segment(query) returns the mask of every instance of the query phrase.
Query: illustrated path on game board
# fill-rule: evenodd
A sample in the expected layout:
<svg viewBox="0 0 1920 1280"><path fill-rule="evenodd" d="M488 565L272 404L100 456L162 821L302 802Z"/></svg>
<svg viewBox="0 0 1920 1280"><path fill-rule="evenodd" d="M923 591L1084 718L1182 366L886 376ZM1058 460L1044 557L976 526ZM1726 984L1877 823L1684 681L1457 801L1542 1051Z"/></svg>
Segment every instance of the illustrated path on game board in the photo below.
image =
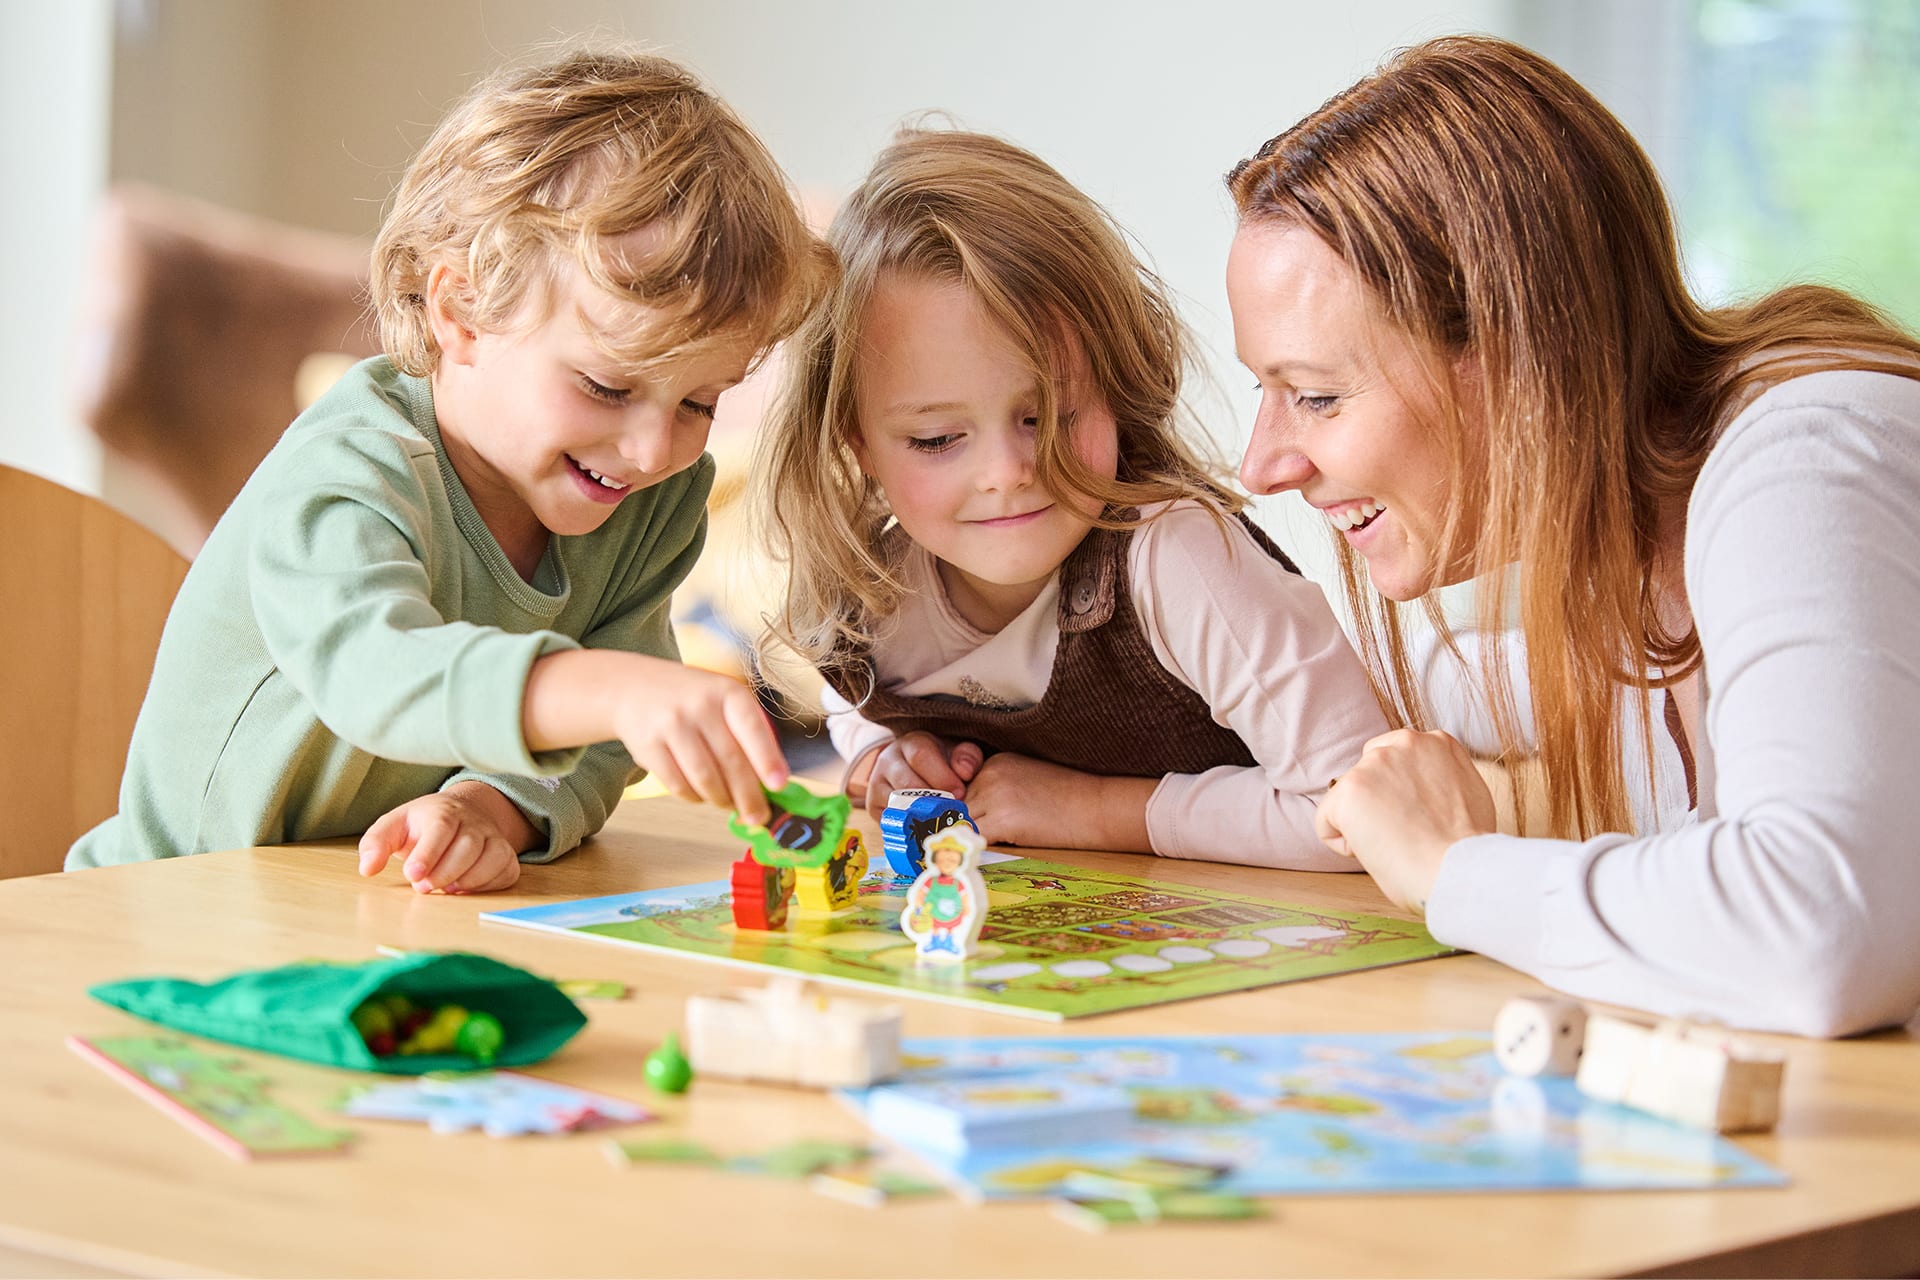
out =
<svg viewBox="0 0 1920 1280"><path fill-rule="evenodd" d="M1241 894L1183 886L1032 859L1011 859L982 867L990 909L975 956L964 965L932 969L916 965L914 948L898 928L909 880L882 872L863 883L856 909L831 916L794 913L782 931L737 930L731 918L729 882L720 881L489 913L482 920L580 935L608 942L693 955L736 965L798 972L815 978L1052 1020L1141 1007L1450 954L1418 924L1389 917L1290 905Z"/></svg>

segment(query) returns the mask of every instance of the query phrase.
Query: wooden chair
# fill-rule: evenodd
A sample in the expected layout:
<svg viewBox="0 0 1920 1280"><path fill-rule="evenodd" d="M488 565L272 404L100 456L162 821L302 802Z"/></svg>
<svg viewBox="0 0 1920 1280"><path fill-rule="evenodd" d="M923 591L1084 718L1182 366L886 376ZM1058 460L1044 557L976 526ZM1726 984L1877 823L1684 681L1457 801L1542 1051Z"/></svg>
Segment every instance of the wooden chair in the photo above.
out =
<svg viewBox="0 0 1920 1280"><path fill-rule="evenodd" d="M148 684L164 620L189 565L161 539L104 503L37 476L0 464L0 678L0 794L6 801L0 823L0 878L59 871L71 842L115 811L132 728Z"/></svg>

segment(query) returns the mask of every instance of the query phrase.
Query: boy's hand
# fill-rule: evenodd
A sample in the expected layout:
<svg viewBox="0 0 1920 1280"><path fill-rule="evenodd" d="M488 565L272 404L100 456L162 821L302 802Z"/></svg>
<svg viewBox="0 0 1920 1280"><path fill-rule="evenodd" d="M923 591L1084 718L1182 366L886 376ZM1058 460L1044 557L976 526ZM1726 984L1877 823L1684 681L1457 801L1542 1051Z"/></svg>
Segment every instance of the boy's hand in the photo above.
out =
<svg viewBox="0 0 1920 1280"><path fill-rule="evenodd" d="M751 689L729 677L663 660L643 659L635 678L618 691L617 734L631 756L671 793L683 799L705 802L736 811L748 823L764 823L772 816L763 789L777 789L788 781L789 769L771 724Z"/></svg>
<svg viewBox="0 0 1920 1280"><path fill-rule="evenodd" d="M789 770L772 727L753 692L737 680L661 658L617 650L583 649L551 653L536 661L528 677L523 703L523 730L528 750L539 752L619 739L633 759L675 796L734 809L749 822L764 823L771 815L762 789L777 789L788 781Z"/></svg>
<svg viewBox="0 0 1920 1280"><path fill-rule="evenodd" d="M1145 808L1160 779L1094 775L1014 753L1000 752L980 766L966 798L969 812L987 842L1031 847L1096 849L1119 852L1152 852Z"/></svg>
<svg viewBox="0 0 1920 1280"><path fill-rule="evenodd" d="M490 785L470 780L396 807L376 821L359 841L361 875L377 876L394 856L404 857L403 872L416 891L456 894L504 890L515 884L521 871L517 853L538 843L539 832L512 801Z"/></svg>
<svg viewBox="0 0 1920 1280"><path fill-rule="evenodd" d="M960 799L965 799L968 785L981 770L984 753L981 747L971 742L952 743L926 731L915 731L899 736L879 751L866 780L866 809L877 820L882 814L893 791L901 789L928 788L946 791Z"/></svg>

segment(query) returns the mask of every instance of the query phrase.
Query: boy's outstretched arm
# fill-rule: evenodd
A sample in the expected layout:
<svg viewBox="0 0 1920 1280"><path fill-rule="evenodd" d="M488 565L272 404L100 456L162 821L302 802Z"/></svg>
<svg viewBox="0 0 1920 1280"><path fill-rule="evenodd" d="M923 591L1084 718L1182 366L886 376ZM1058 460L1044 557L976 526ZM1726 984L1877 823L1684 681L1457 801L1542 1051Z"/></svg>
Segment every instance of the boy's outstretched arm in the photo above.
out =
<svg viewBox="0 0 1920 1280"><path fill-rule="evenodd" d="M551 653L535 661L524 689L522 719L527 748L535 753L612 740L620 741L636 763L650 772L674 795L734 809L749 821L762 822L770 816L762 788L776 788L788 781L789 769L773 729L751 689L728 677L642 654L606 649L583 649Z"/></svg>

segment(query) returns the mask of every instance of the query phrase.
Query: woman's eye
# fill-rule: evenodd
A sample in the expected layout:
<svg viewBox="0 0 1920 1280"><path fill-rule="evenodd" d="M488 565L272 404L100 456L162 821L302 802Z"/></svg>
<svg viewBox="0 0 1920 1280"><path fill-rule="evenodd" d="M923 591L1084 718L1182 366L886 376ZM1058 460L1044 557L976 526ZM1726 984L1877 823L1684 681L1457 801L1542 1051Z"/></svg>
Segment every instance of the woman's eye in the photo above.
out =
<svg viewBox="0 0 1920 1280"><path fill-rule="evenodd" d="M714 419L717 409L717 403L706 403L691 399L685 399L680 402L681 408L692 415L709 420Z"/></svg>
<svg viewBox="0 0 1920 1280"><path fill-rule="evenodd" d="M1309 412L1316 414L1324 414L1330 411L1337 403L1338 397L1334 395L1314 395L1303 394L1296 396L1295 403Z"/></svg>
<svg viewBox="0 0 1920 1280"><path fill-rule="evenodd" d="M956 433L947 433L930 437L906 437L906 443L909 449L929 453L937 453L951 446L960 436Z"/></svg>
<svg viewBox="0 0 1920 1280"><path fill-rule="evenodd" d="M612 404L624 403L631 393L627 389L611 387L601 383L582 372L578 379L581 388L590 396L605 403Z"/></svg>

